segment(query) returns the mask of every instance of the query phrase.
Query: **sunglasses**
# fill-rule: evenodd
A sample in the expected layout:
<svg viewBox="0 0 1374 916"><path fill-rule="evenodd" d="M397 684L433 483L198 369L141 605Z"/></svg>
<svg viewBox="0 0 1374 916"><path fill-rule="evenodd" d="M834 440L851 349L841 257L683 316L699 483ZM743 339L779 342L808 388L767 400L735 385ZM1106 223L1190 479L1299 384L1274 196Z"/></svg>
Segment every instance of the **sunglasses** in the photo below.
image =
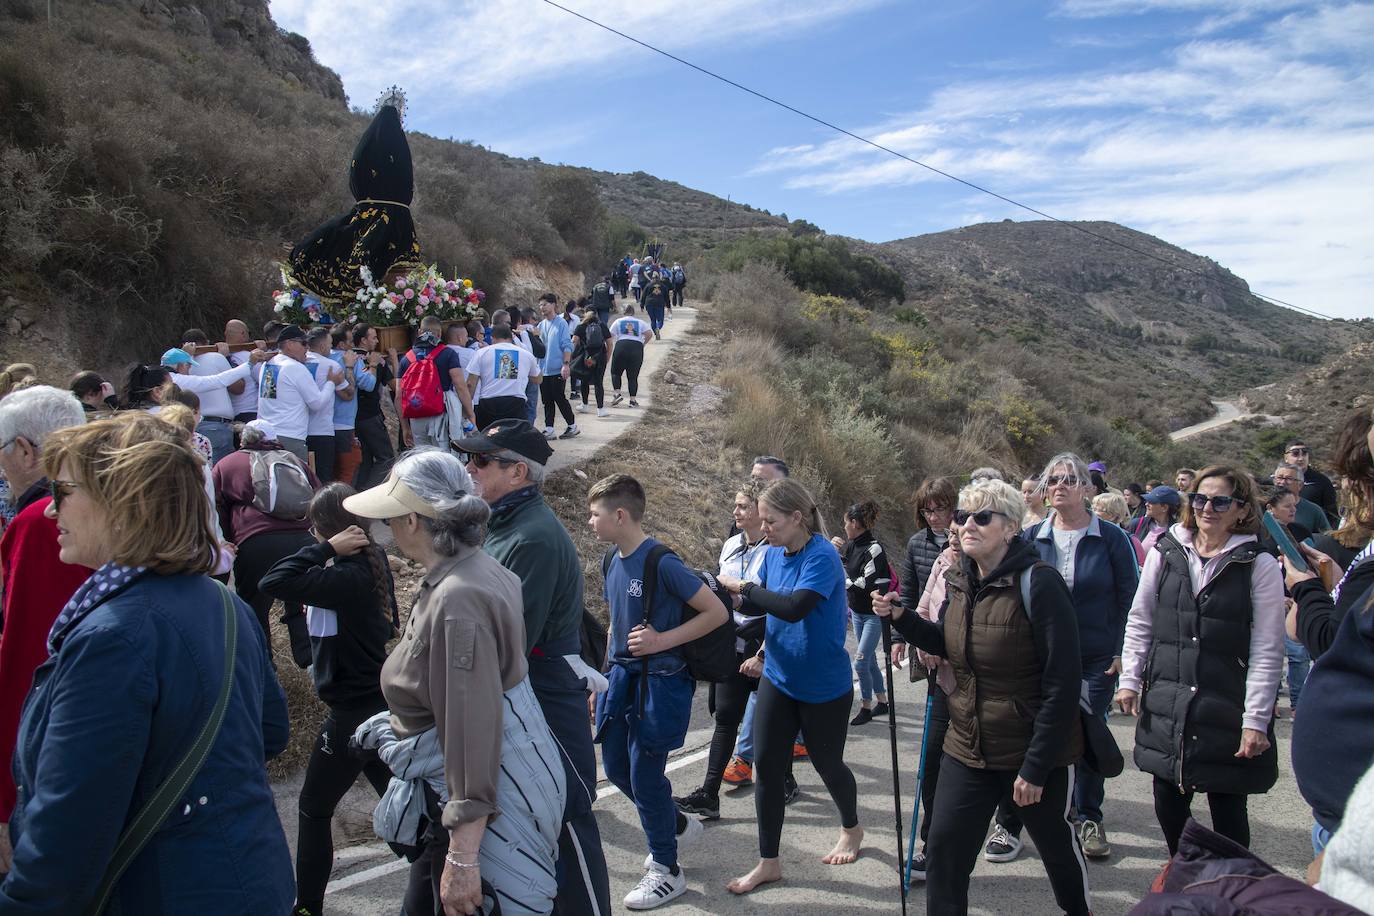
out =
<svg viewBox="0 0 1374 916"><path fill-rule="evenodd" d="M983 510L976 512L970 512L966 510L959 509L954 511L954 520L957 525L962 526L970 519L974 520L975 525L981 528L989 525L994 515L1009 518L1006 514L995 510Z"/></svg>
<svg viewBox="0 0 1374 916"><path fill-rule="evenodd" d="M475 467L480 469L484 469L494 462L500 463L503 467L519 463L515 461L481 453L466 453L459 453L464 464L470 464Z"/></svg>
<svg viewBox="0 0 1374 916"><path fill-rule="evenodd" d="M1203 511L1210 501L1213 510L1219 513L1225 513L1235 504L1239 504L1239 498L1232 496L1209 496L1199 493L1191 493L1189 497L1192 508L1196 511Z"/></svg>
<svg viewBox="0 0 1374 916"><path fill-rule="evenodd" d="M1045 484L1047 488L1062 485L1069 487L1074 487L1079 485L1081 481L1078 477L1071 475L1051 475L1046 478Z"/></svg>
<svg viewBox="0 0 1374 916"><path fill-rule="evenodd" d="M53 506L55 512L60 512L62 504L66 497L70 495L71 491L79 487L78 483L54 479L50 479L48 489L52 500Z"/></svg>

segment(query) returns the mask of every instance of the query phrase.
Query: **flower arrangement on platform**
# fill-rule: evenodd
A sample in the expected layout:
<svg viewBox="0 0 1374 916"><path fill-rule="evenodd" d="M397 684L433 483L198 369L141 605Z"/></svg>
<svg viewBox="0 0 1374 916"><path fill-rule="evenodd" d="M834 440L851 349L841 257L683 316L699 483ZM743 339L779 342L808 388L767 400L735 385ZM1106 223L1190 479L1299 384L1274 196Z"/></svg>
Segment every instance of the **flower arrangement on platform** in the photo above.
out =
<svg viewBox="0 0 1374 916"><path fill-rule="evenodd" d="M284 289L276 290L272 294L274 302L273 311L279 320L292 324L305 325L331 322L330 318L317 298L305 292L293 284L288 271L283 269L281 275Z"/></svg>
<svg viewBox="0 0 1374 916"><path fill-rule="evenodd" d="M479 316L486 294L469 279L445 279L434 264L397 277L392 282L390 288L374 285L369 274L363 276L365 287L358 292L361 320L363 311L377 311L386 320L377 322L383 325L406 324L417 326L421 318L431 314L445 321L464 320Z"/></svg>

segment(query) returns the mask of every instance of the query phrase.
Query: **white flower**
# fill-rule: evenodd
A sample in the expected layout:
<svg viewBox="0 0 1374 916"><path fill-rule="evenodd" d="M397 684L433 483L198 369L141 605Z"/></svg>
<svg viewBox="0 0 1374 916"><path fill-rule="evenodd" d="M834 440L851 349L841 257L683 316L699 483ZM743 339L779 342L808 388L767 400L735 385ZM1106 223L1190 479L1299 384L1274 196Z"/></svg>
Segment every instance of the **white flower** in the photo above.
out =
<svg viewBox="0 0 1374 916"><path fill-rule="evenodd" d="M371 286L373 282L373 276L370 270L370 268L365 265L359 268L360 277L367 286Z"/></svg>
<svg viewBox="0 0 1374 916"><path fill-rule="evenodd" d="M284 306L279 300L274 307L274 312L281 314L284 310Z"/></svg>

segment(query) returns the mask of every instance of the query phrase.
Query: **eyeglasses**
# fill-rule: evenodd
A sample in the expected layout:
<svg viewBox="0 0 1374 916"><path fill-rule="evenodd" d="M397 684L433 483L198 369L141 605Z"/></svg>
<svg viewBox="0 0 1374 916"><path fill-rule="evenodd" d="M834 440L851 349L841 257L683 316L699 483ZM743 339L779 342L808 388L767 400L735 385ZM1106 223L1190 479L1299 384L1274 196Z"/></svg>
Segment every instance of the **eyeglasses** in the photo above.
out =
<svg viewBox="0 0 1374 916"><path fill-rule="evenodd" d="M1073 475L1051 475L1046 478L1046 487L1052 487L1062 485L1069 487L1077 487L1081 482L1079 478Z"/></svg>
<svg viewBox="0 0 1374 916"><path fill-rule="evenodd" d="M940 506L932 507L928 506L920 508L920 513L924 516L932 516L936 515L947 514L951 512L950 508L946 506Z"/></svg>
<svg viewBox="0 0 1374 916"><path fill-rule="evenodd" d="M1194 511L1203 511L1210 501L1213 510L1219 513L1225 513L1235 504L1239 503L1239 498L1232 496L1209 496L1199 493L1189 493L1190 503Z"/></svg>
<svg viewBox="0 0 1374 916"><path fill-rule="evenodd" d="M507 466L520 463L510 459L506 459L483 453L465 453L460 453L460 457L465 464L469 464L483 470L493 462L498 462L503 466Z"/></svg>
<svg viewBox="0 0 1374 916"><path fill-rule="evenodd" d="M18 439L21 437L15 436L4 442L0 444L0 451L7 449L11 445L18 441Z"/></svg>
<svg viewBox="0 0 1374 916"><path fill-rule="evenodd" d="M60 512L62 504L66 497L70 495L71 491L79 487L79 484L74 482L55 479L50 479L48 489L52 500L53 506L55 512Z"/></svg>
<svg viewBox="0 0 1374 916"><path fill-rule="evenodd" d="M1287 454L1298 456L1309 455L1309 448L1298 446L1300 447L1294 447L1287 450Z"/></svg>
<svg viewBox="0 0 1374 916"><path fill-rule="evenodd" d="M981 528L989 525L994 515L1009 518L1006 514L995 510L984 510L973 512L959 509L954 511L954 520L957 525L962 526L970 519L974 520L975 525Z"/></svg>

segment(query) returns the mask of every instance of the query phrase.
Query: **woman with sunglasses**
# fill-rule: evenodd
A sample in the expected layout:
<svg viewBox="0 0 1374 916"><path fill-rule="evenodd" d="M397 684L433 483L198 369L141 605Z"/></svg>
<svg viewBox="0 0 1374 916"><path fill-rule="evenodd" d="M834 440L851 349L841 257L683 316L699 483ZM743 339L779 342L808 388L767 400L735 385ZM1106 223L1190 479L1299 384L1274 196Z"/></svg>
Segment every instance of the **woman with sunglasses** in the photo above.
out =
<svg viewBox="0 0 1374 916"><path fill-rule="evenodd" d="M348 740L360 724L387 707L379 681L389 642L399 625L392 577L386 553L372 541L365 528L369 523L347 511L342 502L356 492L348 484L331 483L316 493L309 506L310 533L317 542L276 563L258 584L262 593L283 601L306 604L314 688L328 710L309 759L299 797L296 871L297 897L292 916L318 916L322 913L325 890L333 863L332 818L338 803L362 773L380 796L386 789L392 773L384 763L348 753Z"/></svg>
<svg viewBox="0 0 1374 916"><path fill-rule="evenodd" d="M889 596L874 595L874 612L887 617L912 645L949 661L954 675L948 702L950 718L934 801L926 875L927 913L966 914L969 882L989 820L1003 797L1010 794L1041 856L1060 909L1076 916L1090 914L1085 863L1068 813L1075 768L1084 748L1078 708L1081 671L1074 607L1063 579L1019 536L1026 502L1017 490L1003 481L986 481L963 488L953 520L963 552L959 562L945 573L947 595L937 623L910 612ZM1025 607L1022 588L1028 588L1032 606Z"/></svg>
<svg viewBox="0 0 1374 916"><path fill-rule="evenodd" d="M1246 796L1267 792L1277 781L1277 752L1274 746L1273 712L1284 656L1284 594L1281 568L1256 539L1262 519L1252 478L1243 470L1214 465L1199 472L1195 491L1186 495L1181 521L1159 539L1146 561L1127 623L1121 684L1115 698L1125 713L1138 716L1134 757L1137 766L1154 777L1154 806L1170 855L1175 853L1196 792L1207 792L1214 830L1247 847L1251 843Z"/></svg>
<svg viewBox="0 0 1374 916"><path fill-rule="evenodd" d="M203 488L202 460L173 426L139 412L53 432L44 442L44 462L55 496L45 513L57 526L61 561L96 570L72 596L46 638L50 656L35 672L20 727L13 761L19 797L9 823L14 853L0 891L2 913L286 913L293 900L290 857L263 763L285 749L289 728L286 701L270 663L268 644L245 605L207 577L217 555ZM99 890L122 834L142 815L161 823L101 901ZM194 750L203 731L210 736L206 757L173 798L171 809L150 802ZM226 657L228 626L236 633L233 657ZM211 727L217 707L224 711L217 726Z"/></svg>

